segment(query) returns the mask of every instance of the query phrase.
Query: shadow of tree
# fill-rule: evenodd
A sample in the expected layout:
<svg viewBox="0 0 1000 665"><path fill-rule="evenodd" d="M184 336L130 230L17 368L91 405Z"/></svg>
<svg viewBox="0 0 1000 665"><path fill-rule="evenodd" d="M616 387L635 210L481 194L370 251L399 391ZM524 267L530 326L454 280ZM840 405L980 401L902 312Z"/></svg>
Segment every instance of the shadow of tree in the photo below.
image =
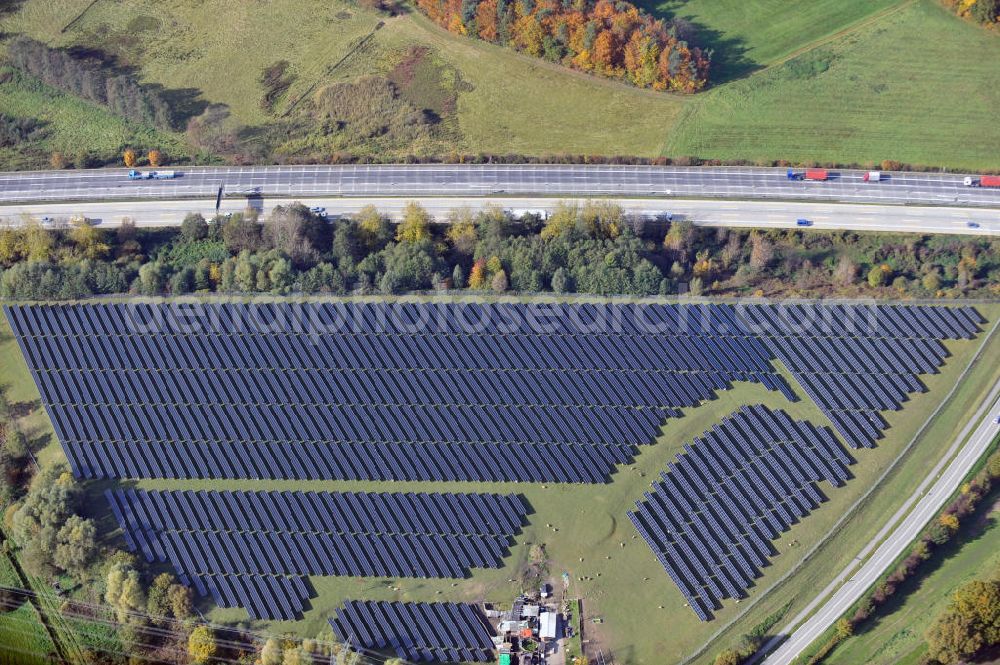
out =
<svg viewBox="0 0 1000 665"><path fill-rule="evenodd" d="M142 88L159 96L168 105L170 112L170 123L175 130L184 130L190 119L201 114L209 106L209 102L201 97L202 91L196 88L168 88L156 83L142 82ZM116 75L130 76L141 82L142 80L141 72L137 67L122 63L117 56L102 49L76 45L67 50L74 58L90 60L99 63L102 68Z"/></svg>
<svg viewBox="0 0 1000 665"><path fill-rule="evenodd" d="M41 407L41 399L29 400L31 401L15 402L10 404L10 414L12 418L18 419L26 417L36 410Z"/></svg>
<svg viewBox="0 0 1000 665"><path fill-rule="evenodd" d="M52 439L52 434L47 432L29 441L29 448L33 454L49 445Z"/></svg>
<svg viewBox="0 0 1000 665"><path fill-rule="evenodd" d="M167 103L170 109L171 122L175 129L183 130L190 119L203 113L209 105L208 101L201 97L201 91L196 88L187 88L169 89L157 84L146 84L150 89L158 93Z"/></svg>
<svg viewBox="0 0 1000 665"><path fill-rule="evenodd" d="M0 0L0 17L14 13L19 10L24 1L25 0Z"/></svg>
<svg viewBox="0 0 1000 665"><path fill-rule="evenodd" d="M633 0L636 5L650 14L665 21L670 28L671 24L678 29L678 33L691 44L712 52L712 60L709 78L710 85L716 85L748 76L764 66L754 61L748 56L749 49L743 39L729 36L698 21L689 13L685 13L685 6L689 0Z"/></svg>

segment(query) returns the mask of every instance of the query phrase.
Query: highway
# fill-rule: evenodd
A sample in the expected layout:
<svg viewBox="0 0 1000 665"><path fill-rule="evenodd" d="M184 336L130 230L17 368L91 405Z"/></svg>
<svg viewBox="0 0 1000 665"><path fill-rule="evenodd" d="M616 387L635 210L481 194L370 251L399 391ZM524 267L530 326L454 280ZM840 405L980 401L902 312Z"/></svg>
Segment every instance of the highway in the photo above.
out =
<svg viewBox="0 0 1000 665"><path fill-rule="evenodd" d="M884 174L883 182L864 183L862 170L832 170L829 182L789 181L785 169L741 167L675 167L584 165L322 165L316 166L202 167L175 167L179 176L171 180L128 181L126 168L0 173L0 203L93 200L214 198L222 185L226 196L241 197L257 193L265 197L294 198L330 196L361 197L507 196L694 197L737 199L775 199L888 204L983 206L1000 208L1000 188L964 187L962 174L900 172Z"/></svg>
<svg viewBox="0 0 1000 665"><path fill-rule="evenodd" d="M1000 382L998 382L973 418L956 438L948 452L929 473L909 498L851 564L777 635L764 645L758 654L767 654L764 665L787 665L837 621L889 568L910 546L924 527L945 504L1000 431L996 421L1000 414Z"/></svg>
<svg viewBox="0 0 1000 665"><path fill-rule="evenodd" d="M630 199L613 199L631 213L652 217L668 212L676 219L688 219L699 225L770 228L796 228L797 219L808 219L813 229L992 235L1000 234L1000 209L976 208L821 203L817 202L696 200ZM124 217L132 218L140 226L178 225L188 212L199 212L207 217L215 214L215 199L172 201L130 201L0 205L0 219L16 224L28 216L38 219L45 217L63 221L80 214L101 222L102 226L117 226ZM355 212L364 205L371 204L386 214L398 218L408 200L417 200L437 219L444 220L449 211L465 206L475 209L488 205L498 205L511 211L540 210L551 211L563 200L574 199L489 197L414 198L304 198L300 201L309 206L325 207L329 215L341 215ZM243 211L248 203L240 199L225 199L220 209L224 213ZM277 205L293 203L295 199L266 198L258 202L264 215Z"/></svg>

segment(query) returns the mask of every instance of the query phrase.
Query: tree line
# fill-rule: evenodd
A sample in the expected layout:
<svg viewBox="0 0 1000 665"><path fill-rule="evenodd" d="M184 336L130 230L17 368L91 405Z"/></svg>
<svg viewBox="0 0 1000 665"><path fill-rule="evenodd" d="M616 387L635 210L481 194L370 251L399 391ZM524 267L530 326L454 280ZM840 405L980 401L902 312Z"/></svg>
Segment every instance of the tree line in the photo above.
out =
<svg viewBox="0 0 1000 665"><path fill-rule="evenodd" d="M165 129L172 129L172 118L169 104L156 89L142 84L131 74L117 72L98 59L78 55L70 50L54 48L24 36L19 36L10 42L7 48L8 59L15 68L54 87L105 107L110 111L133 122L150 124Z"/></svg>
<svg viewBox="0 0 1000 665"><path fill-rule="evenodd" d="M1000 0L945 0L947 5L954 11L960 15L983 25L995 27L1000 20Z"/></svg>
<svg viewBox="0 0 1000 665"><path fill-rule="evenodd" d="M254 210L209 219L189 214L179 229L140 230L129 219L112 231L84 224L52 229L29 219L0 228L0 296L15 299L72 299L104 294L182 295L191 293L356 294L455 291L653 296L690 295L793 297L995 297L1000 291L1000 239L965 236L709 228L682 221L650 220L629 215L618 205L595 201L584 204L560 203L548 218L529 213L516 216L499 207L454 209L440 222L415 202L407 205L398 223L370 205L353 215L328 221L300 204L280 206L261 218Z"/></svg>
<svg viewBox="0 0 1000 665"><path fill-rule="evenodd" d="M692 31L687 23L679 21L668 23L654 18L630 2L605 0L417 0L417 7L434 21L451 32L514 48L522 52L579 70L627 82L638 87L689 93L702 89L708 81L711 53L689 43Z"/></svg>

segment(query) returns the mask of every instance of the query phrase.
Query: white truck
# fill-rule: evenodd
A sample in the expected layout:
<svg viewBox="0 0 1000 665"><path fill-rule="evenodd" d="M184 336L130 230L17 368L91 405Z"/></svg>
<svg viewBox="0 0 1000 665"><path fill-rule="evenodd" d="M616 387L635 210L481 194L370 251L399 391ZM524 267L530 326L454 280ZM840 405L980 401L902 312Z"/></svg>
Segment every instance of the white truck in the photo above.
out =
<svg viewBox="0 0 1000 665"><path fill-rule="evenodd" d="M172 179L176 177L177 173L173 170L153 171L142 171L133 169L128 172L128 178L131 180L140 180L155 179L157 180Z"/></svg>
<svg viewBox="0 0 1000 665"><path fill-rule="evenodd" d="M867 171L863 177L863 182L880 182L882 178L881 171Z"/></svg>

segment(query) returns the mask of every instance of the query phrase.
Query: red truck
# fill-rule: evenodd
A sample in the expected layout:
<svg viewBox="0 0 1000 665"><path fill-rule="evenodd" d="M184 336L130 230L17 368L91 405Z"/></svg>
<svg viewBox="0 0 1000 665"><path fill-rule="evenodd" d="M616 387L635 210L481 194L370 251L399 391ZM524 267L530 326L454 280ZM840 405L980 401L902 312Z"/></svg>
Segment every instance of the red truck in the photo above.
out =
<svg viewBox="0 0 1000 665"><path fill-rule="evenodd" d="M984 175L977 178L975 177L964 177L964 186L973 187L977 186L982 187L1000 187L1000 176Z"/></svg>
<svg viewBox="0 0 1000 665"><path fill-rule="evenodd" d="M824 181L828 180L829 176L829 172L826 169L812 168L807 170L803 173L797 173L792 169L788 169L787 174L787 178L790 180L799 180Z"/></svg>

